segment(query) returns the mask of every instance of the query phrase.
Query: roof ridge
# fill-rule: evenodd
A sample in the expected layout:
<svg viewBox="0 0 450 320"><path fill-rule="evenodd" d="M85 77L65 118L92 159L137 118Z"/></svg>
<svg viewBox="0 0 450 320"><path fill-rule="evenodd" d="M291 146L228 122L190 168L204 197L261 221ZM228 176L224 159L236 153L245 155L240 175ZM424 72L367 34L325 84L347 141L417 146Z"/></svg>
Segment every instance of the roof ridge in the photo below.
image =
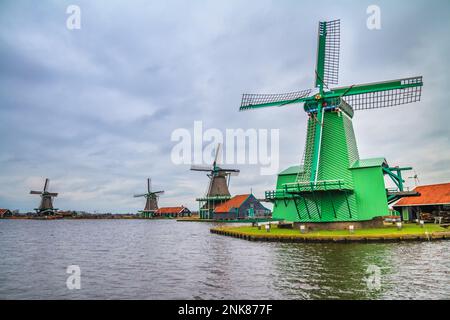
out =
<svg viewBox="0 0 450 320"><path fill-rule="evenodd" d="M227 212L232 208L240 207L252 194L248 194L241 194L233 196L232 198L224 202L217 206L214 210L214 212Z"/></svg>
<svg viewBox="0 0 450 320"><path fill-rule="evenodd" d="M434 186L439 185L448 185L446 184L450 185L450 182L444 182L442 183L436 183L432 184L422 185L415 186L415 188L420 187Z"/></svg>
<svg viewBox="0 0 450 320"><path fill-rule="evenodd" d="M399 206L427 205L439 205L450 204L450 183L440 183L436 184L419 186L417 186L413 189L421 194L419 196L411 197L407 197L399 199L392 207Z"/></svg>

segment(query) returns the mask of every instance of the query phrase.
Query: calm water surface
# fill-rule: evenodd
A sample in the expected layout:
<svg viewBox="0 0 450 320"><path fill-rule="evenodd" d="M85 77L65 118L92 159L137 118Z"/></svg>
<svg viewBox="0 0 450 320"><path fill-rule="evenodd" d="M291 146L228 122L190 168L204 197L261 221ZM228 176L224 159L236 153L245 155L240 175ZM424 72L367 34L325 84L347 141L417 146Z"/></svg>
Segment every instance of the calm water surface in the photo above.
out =
<svg viewBox="0 0 450 320"><path fill-rule="evenodd" d="M209 229L213 224L181 222L169 220L88 220L28 221L0 220L0 299L326 299L450 299L450 265L449 242L376 244L293 244L252 242L210 234ZM81 269L81 290L69 290L66 286L66 268L70 265L79 265ZM366 278L371 275L365 272L370 264L381 267L380 289L369 290Z"/></svg>

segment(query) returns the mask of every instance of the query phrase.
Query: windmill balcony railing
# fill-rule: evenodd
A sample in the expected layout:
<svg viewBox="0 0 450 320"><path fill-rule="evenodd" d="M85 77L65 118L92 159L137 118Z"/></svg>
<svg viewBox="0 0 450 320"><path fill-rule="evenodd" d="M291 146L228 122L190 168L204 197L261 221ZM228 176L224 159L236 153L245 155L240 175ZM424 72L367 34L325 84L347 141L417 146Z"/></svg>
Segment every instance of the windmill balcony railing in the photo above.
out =
<svg viewBox="0 0 450 320"><path fill-rule="evenodd" d="M388 188L386 189L388 193L394 193L404 191L412 191L409 189L411 188L407 186L402 189L404 190L400 190L399 188Z"/></svg>
<svg viewBox="0 0 450 320"><path fill-rule="evenodd" d="M269 201L287 199L292 199L296 195L304 193L308 193L320 191L348 191L353 190L342 180L322 180L315 182L299 182L289 183L283 184L282 188L265 192L265 199Z"/></svg>
<svg viewBox="0 0 450 320"><path fill-rule="evenodd" d="M292 195L291 194L287 194L284 190L277 189L279 190L274 190L266 191L265 194L265 199L269 201L284 199L291 199L292 197Z"/></svg>
<svg viewBox="0 0 450 320"><path fill-rule="evenodd" d="M353 189L343 180L321 180L314 182L301 182L287 183L282 186L283 190L287 193L292 193L292 194L309 192L322 191L336 191L343 190L341 191L349 190Z"/></svg>
<svg viewBox="0 0 450 320"><path fill-rule="evenodd" d="M216 200L218 201L223 200L227 200L231 199L231 196L204 196L206 197L197 198L196 201L209 201Z"/></svg>

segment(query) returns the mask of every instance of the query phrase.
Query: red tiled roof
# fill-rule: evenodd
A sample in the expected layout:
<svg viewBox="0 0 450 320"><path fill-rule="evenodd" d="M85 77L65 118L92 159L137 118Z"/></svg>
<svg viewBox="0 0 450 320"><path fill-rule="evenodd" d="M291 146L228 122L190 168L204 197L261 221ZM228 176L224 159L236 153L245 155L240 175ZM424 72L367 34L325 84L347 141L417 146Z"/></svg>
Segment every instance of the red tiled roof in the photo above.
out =
<svg viewBox="0 0 450 320"><path fill-rule="evenodd" d="M0 216L4 216L7 212L11 212L10 211L9 209L0 209Z"/></svg>
<svg viewBox="0 0 450 320"><path fill-rule="evenodd" d="M185 209L184 205L179 207L163 207L156 210L155 213L160 214L164 214L179 213Z"/></svg>
<svg viewBox="0 0 450 320"><path fill-rule="evenodd" d="M214 211L216 213L228 213L233 208L239 208L243 203L250 195L251 194L244 194L242 195L237 195L232 198L229 200L216 207Z"/></svg>
<svg viewBox="0 0 450 320"><path fill-rule="evenodd" d="M450 204L450 183L444 183L442 184L428 185L416 187L414 190L420 193L420 196L412 197L408 197L400 199L394 206L408 206L429 205L446 204Z"/></svg>

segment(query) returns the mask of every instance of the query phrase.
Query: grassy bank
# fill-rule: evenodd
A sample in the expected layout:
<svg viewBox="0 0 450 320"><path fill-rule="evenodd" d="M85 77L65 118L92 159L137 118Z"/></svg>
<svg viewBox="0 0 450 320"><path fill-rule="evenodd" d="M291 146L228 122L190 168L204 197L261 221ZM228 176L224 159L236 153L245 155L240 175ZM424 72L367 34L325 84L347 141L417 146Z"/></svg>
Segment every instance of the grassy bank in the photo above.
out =
<svg viewBox="0 0 450 320"><path fill-rule="evenodd" d="M275 220L270 218L264 219L266 218L256 219L241 219L231 220L211 219L201 219L198 217L181 217L183 218L178 218L177 221L194 222L204 222L225 223L247 223L258 222L262 222L277 221Z"/></svg>
<svg viewBox="0 0 450 320"><path fill-rule="evenodd" d="M395 225L387 225L381 228L365 229L356 229L352 234L347 230L332 230L310 231L302 234L299 229L283 229L273 225L269 233L263 227L259 231L257 227L246 226L238 227L220 227L212 228L210 232L218 234L256 241L278 241L289 242L318 241L341 242L360 241L364 242L369 241L432 240L441 239L450 239L450 230L446 229L434 224L427 224L422 228L415 224L404 224L400 231Z"/></svg>

